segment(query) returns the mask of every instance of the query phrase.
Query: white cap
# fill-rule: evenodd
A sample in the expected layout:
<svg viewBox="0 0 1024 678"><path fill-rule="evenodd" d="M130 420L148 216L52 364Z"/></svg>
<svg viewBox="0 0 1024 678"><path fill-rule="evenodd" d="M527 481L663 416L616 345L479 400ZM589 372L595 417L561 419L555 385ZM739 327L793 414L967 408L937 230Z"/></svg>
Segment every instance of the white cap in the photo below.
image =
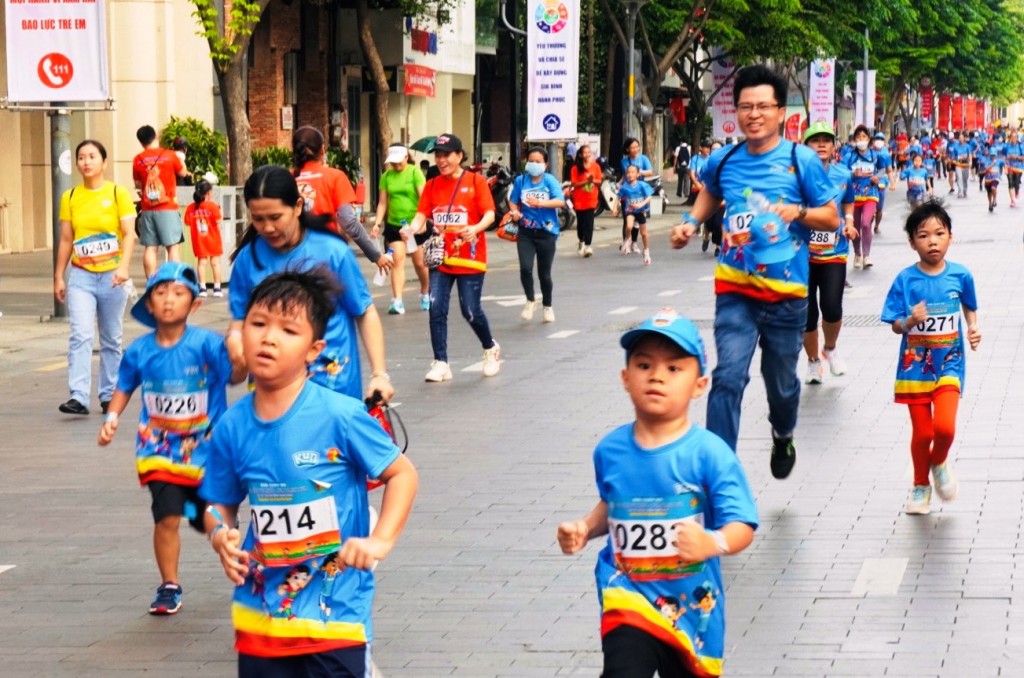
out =
<svg viewBox="0 0 1024 678"><path fill-rule="evenodd" d="M400 144L394 144L389 147L388 154L385 160L386 163L393 164L399 163L408 158L409 152L407 148Z"/></svg>

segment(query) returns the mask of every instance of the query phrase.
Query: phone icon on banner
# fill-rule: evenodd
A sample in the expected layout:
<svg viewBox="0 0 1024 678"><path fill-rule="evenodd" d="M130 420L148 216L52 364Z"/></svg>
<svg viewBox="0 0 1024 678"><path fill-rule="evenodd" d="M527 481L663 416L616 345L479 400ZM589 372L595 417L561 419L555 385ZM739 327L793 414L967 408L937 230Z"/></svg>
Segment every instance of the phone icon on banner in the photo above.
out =
<svg viewBox="0 0 1024 678"><path fill-rule="evenodd" d="M71 61L65 55L58 53L49 53L42 57L37 68L38 77L45 86L55 89L65 87L72 79L74 71Z"/></svg>

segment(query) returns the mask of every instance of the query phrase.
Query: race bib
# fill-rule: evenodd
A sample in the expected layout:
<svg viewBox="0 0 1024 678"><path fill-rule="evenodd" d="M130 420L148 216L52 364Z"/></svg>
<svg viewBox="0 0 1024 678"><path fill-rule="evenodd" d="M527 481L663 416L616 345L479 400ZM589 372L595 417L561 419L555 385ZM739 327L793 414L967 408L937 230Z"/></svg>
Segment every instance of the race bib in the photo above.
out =
<svg viewBox="0 0 1024 678"><path fill-rule="evenodd" d="M464 211L449 211L441 209L435 209L432 214L435 227L441 229L465 227L469 225L468 213Z"/></svg>
<svg viewBox="0 0 1024 678"><path fill-rule="evenodd" d="M521 192L521 198L525 201L526 199L543 200L549 199L549 194L547 190L525 190Z"/></svg>
<svg viewBox="0 0 1024 678"><path fill-rule="evenodd" d="M88 269L120 258L120 242L114 234L108 233L89 235L73 242L75 256L81 266Z"/></svg>
<svg viewBox="0 0 1024 678"><path fill-rule="evenodd" d="M703 495L691 491L669 497L613 499L608 502L608 523L616 567L634 581L648 581L681 578L703 570L704 562L691 563L681 560L676 545L676 526L683 521L692 520L703 526Z"/></svg>
<svg viewBox="0 0 1024 678"><path fill-rule="evenodd" d="M876 170L874 163L864 162L857 162L852 165L851 170L854 177L870 177L874 175Z"/></svg>
<svg viewBox="0 0 1024 678"><path fill-rule="evenodd" d="M951 300L935 304L928 304L929 317L920 323L909 327L908 336L908 347L940 348L953 346L959 339L960 325L960 312L958 300Z"/></svg>
<svg viewBox="0 0 1024 678"><path fill-rule="evenodd" d="M733 246L740 246L749 241L751 225L755 216L753 212L747 211L733 213L729 210L725 222Z"/></svg>
<svg viewBox="0 0 1024 678"><path fill-rule="evenodd" d="M299 486L289 486L283 483L260 483L250 487L251 527L256 542L251 554L256 561L267 567L287 567L335 552L340 548L341 541L334 495L327 489L308 488L305 483Z"/></svg>
<svg viewBox="0 0 1024 678"><path fill-rule="evenodd" d="M148 391L144 393L144 400L149 416L150 425L155 428L166 431L190 431L207 421L208 403L208 393L205 389L193 392L167 393Z"/></svg>
<svg viewBox="0 0 1024 678"><path fill-rule="evenodd" d="M838 244L839 235L839 231L832 231L810 230L809 249L812 255L818 255L832 252Z"/></svg>

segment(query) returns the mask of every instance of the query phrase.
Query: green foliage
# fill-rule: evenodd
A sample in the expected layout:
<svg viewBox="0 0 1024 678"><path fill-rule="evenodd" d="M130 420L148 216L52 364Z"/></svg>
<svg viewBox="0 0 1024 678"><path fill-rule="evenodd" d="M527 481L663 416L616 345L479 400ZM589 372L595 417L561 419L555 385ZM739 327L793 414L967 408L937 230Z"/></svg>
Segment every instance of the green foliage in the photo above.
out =
<svg viewBox="0 0 1024 678"><path fill-rule="evenodd" d="M226 69L230 61L242 48L241 41L235 39L251 35L266 5L269 0L233 0L225 21L220 15L223 4L213 0L190 0L195 8L191 15L199 22L198 35L207 39L210 49L210 55L215 66L222 71Z"/></svg>
<svg viewBox="0 0 1024 678"><path fill-rule="evenodd" d="M160 131L160 142L163 147L170 148L177 137L183 138L188 145L185 164L189 172L195 177L199 178L207 172L214 172L222 184L228 181L223 159L226 148L226 140L223 134L211 129L202 122L191 117L181 118L171 115L170 122Z"/></svg>
<svg viewBox="0 0 1024 678"><path fill-rule="evenodd" d="M261 149L254 149L251 153L253 170L266 165L276 165L291 169L292 165L292 152L289 148L277 146L272 146Z"/></svg>
<svg viewBox="0 0 1024 678"><path fill-rule="evenodd" d="M359 182L362 176L362 172L361 161L359 157L350 151L341 149L334 147L328 147L326 151L326 164L342 171L345 173L353 185Z"/></svg>

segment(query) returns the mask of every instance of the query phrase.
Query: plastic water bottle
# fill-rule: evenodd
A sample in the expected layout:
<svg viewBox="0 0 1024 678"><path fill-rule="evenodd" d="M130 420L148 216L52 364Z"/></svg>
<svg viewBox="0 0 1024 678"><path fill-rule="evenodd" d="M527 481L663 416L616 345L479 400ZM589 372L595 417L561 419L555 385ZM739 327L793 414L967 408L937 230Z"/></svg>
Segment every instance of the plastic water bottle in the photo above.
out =
<svg viewBox="0 0 1024 678"><path fill-rule="evenodd" d="M402 219L400 223L400 233L406 236L405 240L408 254L412 254L417 250L418 246L411 228L407 220Z"/></svg>
<svg viewBox="0 0 1024 678"><path fill-rule="evenodd" d="M382 268L378 268L374 276L373 281L374 285L378 286L382 286L387 282L388 275ZM386 251L385 256L392 257L393 253L393 249L389 247Z"/></svg>
<svg viewBox="0 0 1024 678"><path fill-rule="evenodd" d="M755 216L769 212L771 204L769 200L762 193L754 191L747 192L747 207Z"/></svg>

